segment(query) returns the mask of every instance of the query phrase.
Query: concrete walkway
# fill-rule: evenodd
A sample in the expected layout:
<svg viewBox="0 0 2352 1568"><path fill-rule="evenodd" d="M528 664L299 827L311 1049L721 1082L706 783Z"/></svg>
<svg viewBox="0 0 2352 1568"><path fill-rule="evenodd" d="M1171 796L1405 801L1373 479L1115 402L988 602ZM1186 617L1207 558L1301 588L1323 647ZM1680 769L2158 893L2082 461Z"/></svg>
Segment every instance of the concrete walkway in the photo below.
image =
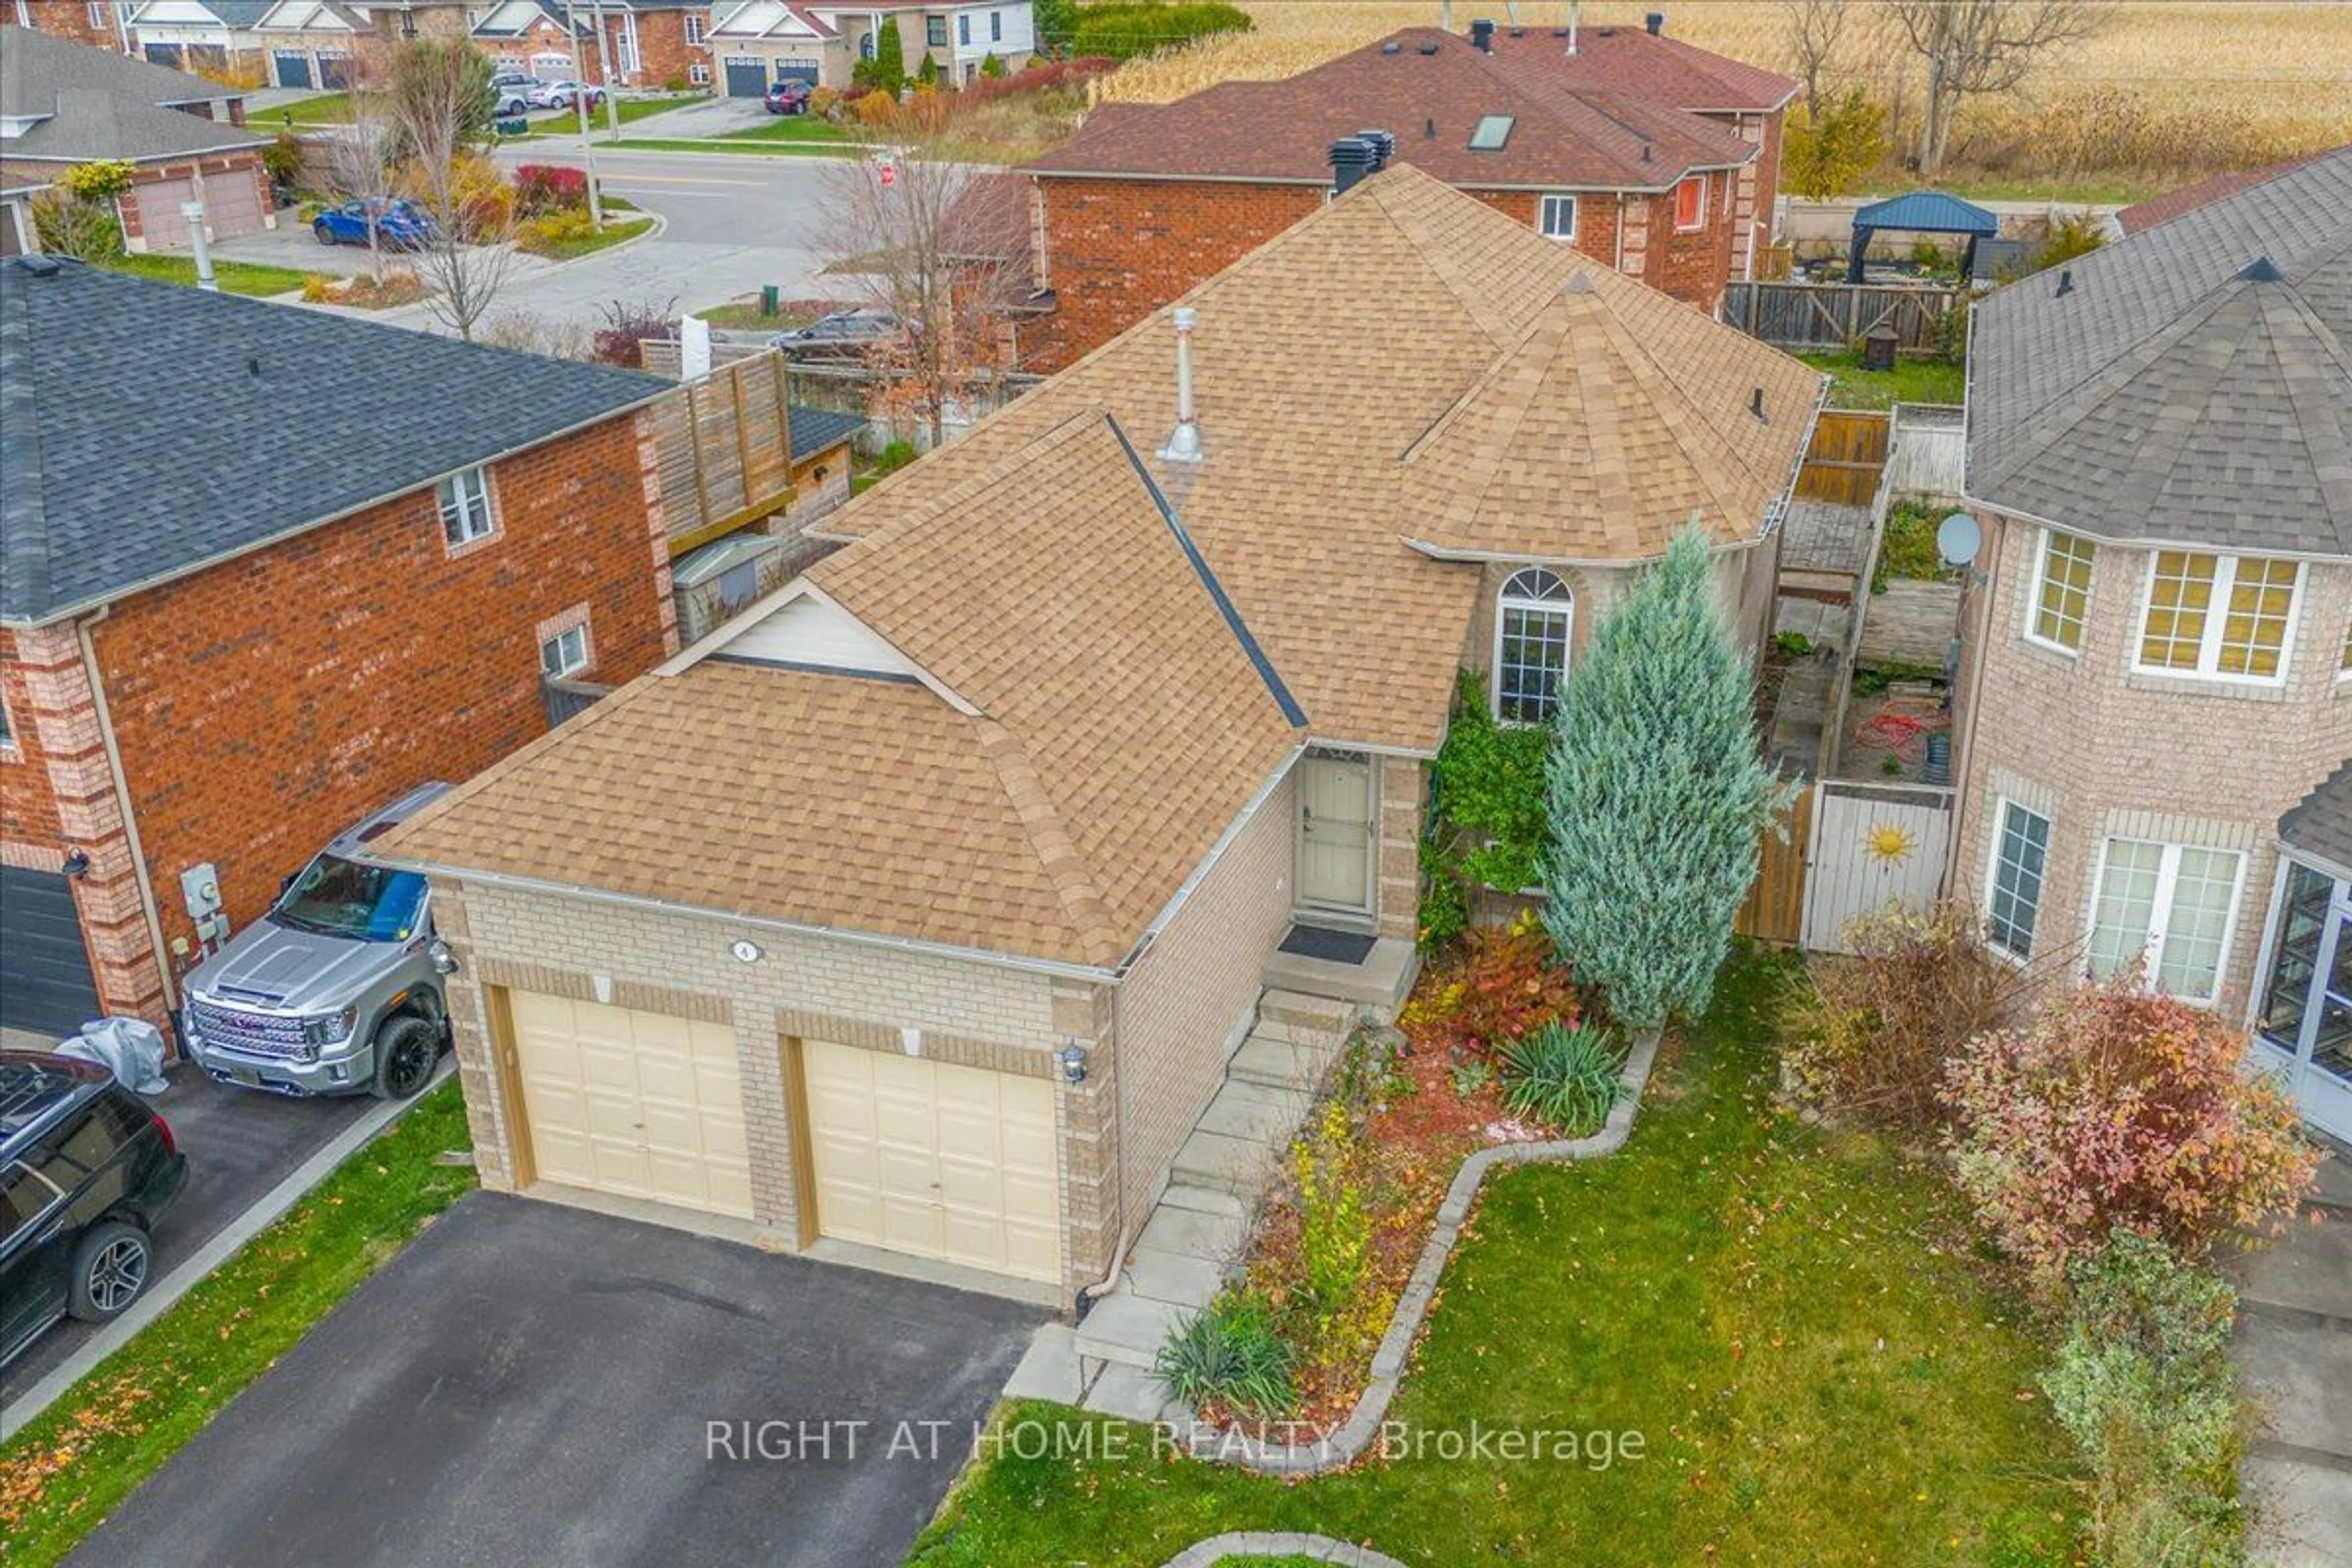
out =
<svg viewBox="0 0 2352 1568"><path fill-rule="evenodd" d="M2244 1484L2256 1508L2255 1562L2277 1568L2339 1568L2352 1562L2352 1149L2333 1144L2304 1219L2271 1246L2240 1259L2231 1271L2242 1294L2233 1353L2244 1384L2263 1403L2268 1421L2243 1468Z"/></svg>

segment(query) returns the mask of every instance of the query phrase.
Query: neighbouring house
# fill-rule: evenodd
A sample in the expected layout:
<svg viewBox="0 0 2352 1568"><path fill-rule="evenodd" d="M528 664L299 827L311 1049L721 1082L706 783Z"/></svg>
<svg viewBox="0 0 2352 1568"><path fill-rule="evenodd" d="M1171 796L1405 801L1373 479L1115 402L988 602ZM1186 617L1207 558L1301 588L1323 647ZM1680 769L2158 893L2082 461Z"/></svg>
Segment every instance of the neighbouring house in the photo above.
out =
<svg viewBox="0 0 2352 1568"><path fill-rule="evenodd" d="M0 258L37 252L40 247L31 207L33 198L52 186L53 172L32 167L14 168L0 160Z"/></svg>
<svg viewBox="0 0 2352 1568"><path fill-rule="evenodd" d="M668 3L664 0L604 0L601 40L594 9L554 0L503 0L480 10L470 35L499 68L520 71L545 80L569 79L578 74L592 81L630 88L684 88L707 85L711 81L711 53L707 41L711 5Z"/></svg>
<svg viewBox="0 0 2352 1568"><path fill-rule="evenodd" d="M892 3L843 5L792 0L719 0L712 8L711 44L719 58L722 90L730 96L761 96L772 82L790 79L839 88L850 86L857 62L875 58L882 28L897 29L908 73L914 75L927 57L936 60L946 82L959 85L974 80L992 55L1016 69L1037 51L1033 8L1028 0L982 0L963 5Z"/></svg>
<svg viewBox="0 0 2352 1568"><path fill-rule="evenodd" d="M353 86L361 60L383 42L365 7L331 0L275 0L251 25L251 47L268 84L280 88L339 91Z"/></svg>
<svg viewBox="0 0 2352 1568"><path fill-rule="evenodd" d="M1466 39L1435 28L1409 28L1285 80L1224 82L1168 105L1107 104L1093 111L1072 142L1028 165L1037 207L1034 289L1054 306L1020 328L1024 363L1045 370L1070 363L1315 209L1330 188L1323 155L1334 139L1373 129L1392 137L1394 157L1487 202L1533 229L1701 309L1713 311L1733 277L1748 277L1769 229L1779 157L1780 117L1794 83L1647 31L1585 28L1570 53L1569 34L1480 23Z"/></svg>
<svg viewBox="0 0 2352 1568"><path fill-rule="evenodd" d="M0 52L0 161L11 187L95 160L123 161L134 165L133 186L115 202L128 247L134 252L184 248L191 242L184 205L201 203L207 230L215 240L276 226L262 152L268 139L245 126L243 98L200 78L102 49L20 29Z"/></svg>
<svg viewBox="0 0 2352 1568"><path fill-rule="evenodd" d="M140 54L159 64L207 72L248 88L274 87L335 90L349 87L367 53L422 36L457 36L470 24L466 0L404 0L371 4L356 0L142 0L125 7L127 30Z"/></svg>
<svg viewBox="0 0 2352 1568"><path fill-rule="evenodd" d="M1822 393L1818 374L1408 166L1370 177L1163 310L834 513L823 529L844 546L591 712L475 779L383 841L382 853L432 874L439 928L460 964L450 1004L480 1173L488 1187L625 1202L632 1212L856 1260L911 1253L1066 1303L1121 1254L1258 1011L1281 943L1335 956L1297 982L1392 1010L1411 978L1428 772L1466 668L1509 723L1543 721L1601 612L1692 522L1715 542L1720 602L1751 647L1770 613L1779 526Z"/></svg>
<svg viewBox="0 0 2352 1568"><path fill-rule="evenodd" d="M852 439L867 424L865 416L793 404L787 409L790 502L761 524L728 532L674 555L672 573L680 636L691 643L742 611L835 547L812 531L851 495Z"/></svg>
<svg viewBox="0 0 2352 1568"><path fill-rule="evenodd" d="M2289 1077L2310 1120L2352 1137L2352 148L2303 164L1993 293L1975 308L1968 407L1967 496L1984 530L1963 615L1961 791L1955 883L1983 908L1994 949L2062 979L2142 963L2157 985L2252 1024L2260 1056Z"/></svg>
<svg viewBox="0 0 2352 1568"><path fill-rule="evenodd" d="M121 53L131 52L131 39L127 18L136 5L101 0L6 0L0 4L0 26L16 26L47 33L56 37Z"/></svg>
<svg viewBox="0 0 2352 1568"><path fill-rule="evenodd" d="M183 973L272 900L281 881L337 832L425 780L461 780L547 731L544 677L622 684L677 648L650 407L675 389L652 377L141 279L47 258L16 258L0 270L0 1025L63 1033L101 1011L165 1021Z"/></svg>

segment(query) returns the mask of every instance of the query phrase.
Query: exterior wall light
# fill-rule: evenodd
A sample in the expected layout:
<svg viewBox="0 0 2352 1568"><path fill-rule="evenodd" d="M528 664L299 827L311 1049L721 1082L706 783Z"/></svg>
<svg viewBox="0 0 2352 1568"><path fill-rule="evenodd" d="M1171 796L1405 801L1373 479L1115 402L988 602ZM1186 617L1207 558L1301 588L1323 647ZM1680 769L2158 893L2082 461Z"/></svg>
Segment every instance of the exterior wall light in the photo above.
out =
<svg viewBox="0 0 2352 1568"><path fill-rule="evenodd" d="M1063 1048L1057 1055L1064 1082L1074 1085L1084 1083L1087 1076L1087 1052L1082 1047L1073 1044Z"/></svg>

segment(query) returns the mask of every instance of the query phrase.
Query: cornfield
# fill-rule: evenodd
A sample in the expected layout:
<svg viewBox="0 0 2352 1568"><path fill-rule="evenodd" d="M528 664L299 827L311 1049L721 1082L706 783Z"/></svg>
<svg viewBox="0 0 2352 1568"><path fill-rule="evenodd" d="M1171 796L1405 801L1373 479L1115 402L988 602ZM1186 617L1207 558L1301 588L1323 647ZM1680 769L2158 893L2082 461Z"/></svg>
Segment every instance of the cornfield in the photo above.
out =
<svg viewBox="0 0 2352 1568"><path fill-rule="evenodd" d="M2110 0L2096 35L2052 58L2022 89L2000 98L1969 100L1952 147L1955 172L1981 176L2156 184L2352 142L2352 5L2335 0ZM1404 26L1438 26L1448 9L1456 32L1476 16L1533 27L1563 26L1571 7L1563 0L1242 0L1256 28L1138 60L1093 85L1095 100L1168 101L1223 80L1285 78ZM1671 34L1704 47L1775 68L1790 68L1785 12L1777 0L1594 0L1580 6L1582 26L1640 26L1645 11L1664 11ZM1877 0L1858 0L1832 74L1867 84L1892 112L1898 142L1916 115L1921 77L1893 18Z"/></svg>

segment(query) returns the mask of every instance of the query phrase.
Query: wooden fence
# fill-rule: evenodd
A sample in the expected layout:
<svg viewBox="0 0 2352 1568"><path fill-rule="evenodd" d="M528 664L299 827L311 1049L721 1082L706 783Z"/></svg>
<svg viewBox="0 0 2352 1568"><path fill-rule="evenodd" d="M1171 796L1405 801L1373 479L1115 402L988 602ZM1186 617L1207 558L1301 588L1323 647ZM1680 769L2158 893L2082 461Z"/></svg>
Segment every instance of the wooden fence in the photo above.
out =
<svg viewBox="0 0 2352 1568"><path fill-rule="evenodd" d="M1789 281L1734 281L1727 286L1721 312L1724 322L1783 349L1837 351L1851 348L1882 321L1894 323L1899 353L1926 358L1940 351L1940 322L1962 298L1958 289L1862 284L1814 284Z"/></svg>
<svg viewBox="0 0 2352 1568"><path fill-rule="evenodd" d="M1869 506L1877 491L1887 460L1890 433L1887 413L1847 410L1823 410L1818 417L1795 491L1797 498L1854 506Z"/></svg>
<svg viewBox="0 0 2352 1568"><path fill-rule="evenodd" d="M654 407L661 488L671 553L677 554L781 510L791 499L788 389L782 356L770 351L716 369L708 377L686 384Z"/></svg>
<svg viewBox="0 0 2352 1568"><path fill-rule="evenodd" d="M1957 502L1962 494L1965 471L1965 433L1962 408L1953 405L1896 403L1892 410L1892 429L1887 458L1890 489L1895 495L1926 497L1937 500Z"/></svg>
<svg viewBox="0 0 2352 1568"><path fill-rule="evenodd" d="M1780 832L1769 832L1761 838L1759 872L1735 920L1734 933L1761 942L1786 945L1797 942L1802 934L1808 861L1815 786L1808 784L1779 818Z"/></svg>
<svg viewBox="0 0 2352 1568"><path fill-rule="evenodd" d="M1801 922L1803 946L1811 952L1849 952L1845 933L1852 921L1897 906L1919 913L1932 907L1941 891L1952 821L1953 791L1931 786L1836 781L1815 785L1821 796L1811 832L1810 871Z"/></svg>

